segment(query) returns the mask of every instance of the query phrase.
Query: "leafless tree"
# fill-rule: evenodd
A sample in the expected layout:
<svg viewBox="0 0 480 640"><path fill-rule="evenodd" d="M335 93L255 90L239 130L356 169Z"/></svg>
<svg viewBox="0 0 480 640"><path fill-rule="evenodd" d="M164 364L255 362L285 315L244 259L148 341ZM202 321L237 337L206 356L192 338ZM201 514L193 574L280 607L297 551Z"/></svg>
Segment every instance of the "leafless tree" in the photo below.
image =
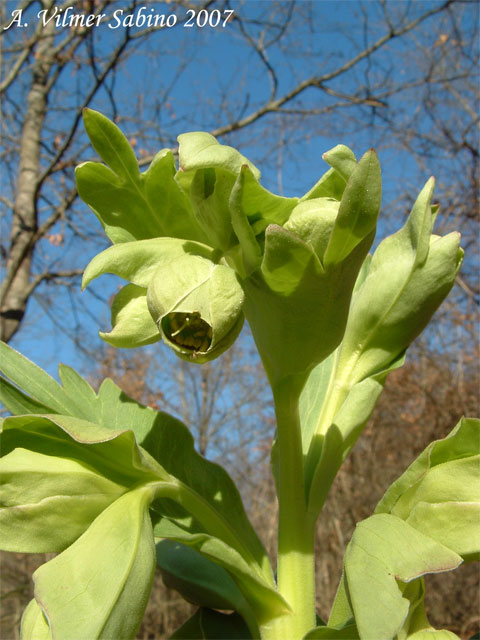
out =
<svg viewBox="0 0 480 640"><path fill-rule="evenodd" d="M1 338L9 341L20 328L32 296L54 323L68 331L68 327L80 327L89 305L84 304L75 321L62 316L63 303L52 313L52 297L60 285L71 289L85 265L84 256L102 243L91 217L78 202L73 177L74 166L91 154L81 126L81 113L84 106L97 106L123 125L144 166L159 146L174 146L173 134L189 128L205 128L221 138L231 137L260 156L260 147L280 164L288 156L279 149L294 149L308 130L316 135L317 122L328 128L334 116L349 111L361 116L387 107L384 87L361 78L365 64L374 68L393 44L419 32L445 14L456 10L456 3L450 0L390 16L385 6L368 38L353 42L341 60L334 50L321 57L314 30L321 19L321 4L289 1L265 3L210 1L191 4L197 12L202 8L224 12L235 9L222 34L182 28L190 6L186 0L168 3L168 12L178 16L174 39L164 25L108 29L115 24L114 11L133 16L142 8L137 0L118 2L110 0L33 0L3 5L1 83L3 132L1 149L5 187L2 196L2 255L6 263L0 288ZM215 59L209 44L214 37L222 37L241 46L241 55L229 66L229 77L211 78L206 91L204 82L194 83L203 46L208 55L203 67L214 66ZM57 26L56 19L72 16L105 15L100 24L82 25L80 18L69 26ZM140 69L152 85L140 93L134 80ZM188 105L177 86L188 81L191 97ZM24 27L12 23L16 11L23 11ZM399 95L412 83L396 83L395 90ZM146 12L156 12L158 5L143 1ZM429 81L422 72L415 82ZM136 91L125 89L131 80ZM69 295L79 305L74 292Z"/></svg>

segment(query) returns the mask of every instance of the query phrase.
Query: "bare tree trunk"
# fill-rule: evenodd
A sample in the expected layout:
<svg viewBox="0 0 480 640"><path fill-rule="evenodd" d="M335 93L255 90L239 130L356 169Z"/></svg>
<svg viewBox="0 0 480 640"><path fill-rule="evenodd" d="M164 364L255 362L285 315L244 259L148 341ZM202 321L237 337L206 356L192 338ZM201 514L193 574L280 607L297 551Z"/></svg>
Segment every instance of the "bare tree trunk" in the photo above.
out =
<svg viewBox="0 0 480 640"><path fill-rule="evenodd" d="M40 169L40 152L42 132L47 107L48 91L48 77L53 62L52 57L53 42L55 27L51 20L44 28L35 51L35 60L33 66L31 87L28 96L26 113L21 138L17 188L13 211L13 217L10 236L10 248L5 277L0 289L0 338L8 342L18 330L25 312L30 291L31 267L38 224L36 194Z"/></svg>

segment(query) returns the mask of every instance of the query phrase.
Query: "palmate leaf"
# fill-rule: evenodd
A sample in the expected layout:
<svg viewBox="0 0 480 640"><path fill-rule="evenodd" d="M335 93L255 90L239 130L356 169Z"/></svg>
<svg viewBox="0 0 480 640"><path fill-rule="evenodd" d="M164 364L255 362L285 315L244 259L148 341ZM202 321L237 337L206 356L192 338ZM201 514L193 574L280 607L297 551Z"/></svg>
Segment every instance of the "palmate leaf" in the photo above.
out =
<svg viewBox="0 0 480 640"><path fill-rule="evenodd" d="M455 569L463 561L478 557L480 550L479 523L480 449L480 420L463 418L447 437L430 444L424 451L388 490L376 509L375 514L358 525L345 554L344 571L328 624L338 629L354 617L361 639L397 637L401 640L406 638L449 637L448 632L432 630L423 610L423 583L419 578L425 574Z"/></svg>
<svg viewBox="0 0 480 640"><path fill-rule="evenodd" d="M478 525L480 521L480 420L463 418L446 438L432 442L388 490L376 508L375 513L391 513L405 519L410 525L455 551L467 560L480 558L480 531Z"/></svg>
<svg viewBox="0 0 480 640"><path fill-rule="evenodd" d="M159 152L146 172L141 174L134 152L127 139L117 126L102 114L90 109L84 109L84 125L93 146L108 167L96 162L85 162L76 169L77 188L80 196L91 208L99 219L112 242L119 243L165 236L203 241L205 237L195 219L188 199L174 179L176 169L172 153L167 148Z"/></svg>
<svg viewBox="0 0 480 640"><path fill-rule="evenodd" d="M1 452L3 458L16 448L22 448L53 456L64 457L82 461L115 482L127 485L141 481L166 480L167 476L158 463L143 449L138 446L131 430L116 430L70 416L33 414L6 418L2 422L1 441L2 445Z"/></svg>
<svg viewBox="0 0 480 640"><path fill-rule="evenodd" d="M0 342L0 371L15 385L27 392L33 402L29 405L24 393L16 395L11 383L0 386L0 398L9 410L12 401L12 410L29 408L33 409L38 408L43 412L70 414L71 403L62 387L50 376L39 367L20 354L4 342Z"/></svg>
<svg viewBox="0 0 480 640"><path fill-rule="evenodd" d="M142 445L162 466L166 471L192 490L214 513L218 513L224 530L223 540L240 554L250 559L257 567L265 579L272 584L270 564L265 550L247 517L237 488L225 470L220 466L205 459L195 451L193 438L187 428L181 422L171 418L170 421L158 421L154 423L147 437L143 440ZM161 500L154 503L153 508L160 514L169 517L171 513L163 511L164 505ZM211 535L219 535L213 531L206 530L204 522L202 528L191 528L191 533L196 534L205 532ZM166 537L159 533L155 532L158 537Z"/></svg>
<svg viewBox="0 0 480 640"><path fill-rule="evenodd" d="M2 532L0 539L1 547L7 550L23 552L60 552L79 537L102 511L124 494L133 486L167 479L168 475L147 453L138 447L131 431L114 431L89 422L68 416L44 416L29 415L8 418L3 421L1 434L2 474L0 519Z"/></svg>
<svg viewBox="0 0 480 640"><path fill-rule="evenodd" d="M155 492L178 501L184 508L191 511L210 534L188 534L188 544L238 577L244 593L243 604L237 605L254 630L256 625L248 600L259 619L286 612L288 608L272 586L270 569L263 551L257 563L255 544L261 546L246 518L234 485L222 469L203 460L191 450L176 463L165 459L171 469L176 468L185 482L189 481L188 473L182 473L181 466L187 464L195 484L189 487L179 479L171 476L142 449L137 447L131 431L118 432L68 416L30 416L7 417L4 424L2 447L7 463L12 455L11 468L18 473L11 483L3 483L4 503L22 506L25 524L25 511L32 526L19 535L20 530L9 518L9 508L2 510L4 538L2 546L16 550L41 551L60 551L71 544L53 563L51 571L43 568L37 572L42 588L37 597L52 627L59 630L59 638L75 623L68 621L69 599L63 601L51 576L72 575L78 563L91 566L91 557L87 563L85 554L101 530L99 522L105 522L128 507L120 507L128 497L142 490L142 504L148 506ZM82 514L77 505L68 503L69 486L81 493L86 503L92 490L95 504ZM82 588L83 581L96 584L100 578L92 567L93 574L85 571L79 580L79 596L90 589ZM154 429L161 443L173 435L161 418ZM77 620L78 633L90 638L92 623L84 618ZM122 605L114 620L105 622L114 629L121 625L127 610ZM173 438L182 445L190 444L190 436L183 426L184 443L180 429ZM242 522L247 531L246 541L230 524L233 515L235 526ZM124 627L125 636L111 636L95 627L101 638L131 637L128 625ZM136 578L128 577L126 564L119 580L135 584ZM204 475L205 465L211 465L212 485ZM177 540L175 532L171 534L163 529L159 534ZM107 591L105 598L117 603L115 594ZM98 507L97 492L102 492L104 502ZM53 526L58 536L48 536L48 527ZM77 593L70 590L62 583L62 593ZM34 462L38 466L39 478L31 477L35 473ZM76 509L75 518L71 517L70 508ZM31 495L33 505L24 504ZM28 549L23 549L21 542L26 540ZM129 622L138 625L135 615ZM4 473L11 473L8 463ZM85 487L78 483L85 477ZM8 547L13 535L16 540ZM24 450L32 453L25 457Z"/></svg>
<svg viewBox="0 0 480 640"><path fill-rule="evenodd" d="M29 431L48 429L49 425L56 424L75 448L75 458L88 464L91 454L83 453L82 444L89 443L88 451L93 452L98 445L94 444L95 437L116 442L119 430L131 430L133 434L123 434L120 438L135 438L142 448L155 458L166 471L188 487L209 504L213 512L220 512L227 531L231 531L232 540L237 538L237 533L242 531L242 545L238 542L238 550L245 544L251 557L267 576L271 576L271 571L265 550L247 518L238 491L229 476L220 466L210 462L195 452L193 439L187 428L180 422L167 414L145 407L126 396L110 379L104 380L97 394L72 368L61 365L62 387L39 368L7 345L1 345L3 350L2 368L18 384L23 384L25 391L35 393L34 402L45 397L45 388L49 391L47 399L59 396L62 401L56 404L72 416L71 420L64 416L8 418L5 422L6 430L16 428L15 438L5 432L3 454L7 453L9 438L14 447L35 437ZM74 455L66 452L64 440L60 439L58 455ZM38 384L38 380L44 381L45 387ZM57 449L52 449L51 454L56 455ZM118 459L126 462L124 455ZM86 425L81 420L89 420ZM119 455L112 453L112 458Z"/></svg>
<svg viewBox="0 0 480 640"><path fill-rule="evenodd" d="M137 441L140 445L156 421L176 422L169 415L144 406L130 398L110 379L104 379L96 395L92 387L71 367L61 364L59 370L62 386L41 369L7 344L0 342L0 369L14 384L0 377L0 400L14 415L31 414L53 414L70 415L114 430L129 429L133 431Z"/></svg>
<svg viewBox="0 0 480 640"><path fill-rule="evenodd" d="M265 550L248 520L236 487L225 471L217 465L209 462L195 452L192 437L184 425L170 416L143 406L130 399L110 380L104 380L97 394L74 370L61 365L62 387L51 378L46 379L58 393L71 416L30 414L5 419L2 437L2 453L7 456L16 446L30 452L22 464L12 458L12 486L9 502L14 510L4 509L6 530L19 532L12 514L20 504L32 523L28 536L10 535L11 544L28 544L28 551L60 551L73 542L123 494L139 484L151 484L161 497L154 501L152 513L155 521L162 517L160 525L169 517L178 524L174 533L156 525L156 535L184 542L233 574L242 586L242 598L253 602L259 616L288 611L288 607L274 589L271 569ZM8 370L18 383L23 382L26 389L37 394L38 384L30 385L29 373L37 374L37 367L12 349L4 347ZM18 480L22 470L35 472L46 475L42 484L33 482L26 492ZM80 491L85 503L81 509L72 503L80 499L73 493L82 477L86 484ZM254 628L249 606L244 605L242 614ZM54 527L58 535L48 536L48 527ZM89 502L89 491L101 493ZM31 504L25 507L24 499L31 495ZM72 507L76 515L68 521ZM36 408L36 401L31 399L31 408ZM30 475L26 474L25 479L28 488ZM172 498L178 506L172 510ZM191 525L185 529L185 517ZM61 486L64 495L57 497Z"/></svg>

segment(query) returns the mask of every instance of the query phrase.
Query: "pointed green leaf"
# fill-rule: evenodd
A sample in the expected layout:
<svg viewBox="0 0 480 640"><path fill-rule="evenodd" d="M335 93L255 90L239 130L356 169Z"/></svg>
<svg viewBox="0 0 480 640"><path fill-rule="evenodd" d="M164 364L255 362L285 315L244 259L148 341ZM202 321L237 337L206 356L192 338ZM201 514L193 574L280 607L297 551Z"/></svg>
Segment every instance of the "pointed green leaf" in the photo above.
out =
<svg viewBox="0 0 480 640"><path fill-rule="evenodd" d="M121 243L161 236L163 229L155 226L155 219L150 212L142 194L140 181L133 183L121 178L109 168L97 162L85 162L76 168L75 173L77 189L81 198L93 211L101 223L109 239L114 243Z"/></svg>
<svg viewBox="0 0 480 640"><path fill-rule="evenodd" d="M309 201L307 200L325 197L332 198L338 201L340 201L346 186L346 182L339 173L333 169L328 170L306 194L300 198L300 202Z"/></svg>
<svg viewBox="0 0 480 640"><path fill-rule="evenodd" d="M137 443L143 446L143 441L150 431L153 425L157 421L161 422L164 421L168 422L176 420L164 412L158 412L151 408L142 405L125 394L112 380L107 378L102 383L98 392L98 401L99 407L97 417L97 422L102 425L110 429L114 430L126 428L131 429L135 435Z"/></svg>
<svg viewBox="0 0 480 640"><path fill-rule="evenodd" d="M239 614L226 614L206 608L201 608L190 618L171 636L171 640L249 640L253 637Z"/></svg>
<svg viewBox="0 0 480 640"><path fill-rule="evenodd" d="M140 445L156 420L169 422L174 419L167 415L144 406L129 397L110 379L103 380L97 396L89 384L72 369L64 365L60 365L63 388L39 368L6 344L0 342L0 348L3 358L0 358L0 368L10 372L18 385L32 395L39 389L42 394L50 384L52 397L57 394L62 401L58 406L57 413L67 413L75 417L95 423L112 430L132 429L138 442ZM12 414L54 414L55 410L39 402L14 386L6 380L0 377L0 397ZM37 379L44 383L44 387L38 387Z"/></svg>
<svg viewBox="0 0 480 640"><path fill-rule="evenodd" d="M51 407L54 411L69 414L71 404L61 386L50 376L40 368L4 342L0 342L0 369L4 374L8 378L16 385L25 391L37 402L46 407Z"/></svg>
<svg viewBox="0 0 480 640"><path fill-rule="evenodd" d="M25 394L7 380L0 376L0 399L6 409L14 415L20 414L33 413L41 414L42 413L54 413L54 410L50 407L38 402Z"/></svg>
<svg viewBox="0 0 480 640"><path fill-rule="evenodd" d="M156 220L156 225L164 232L159 235L193 240L208 244L208 235L203 232L194 216L191 204L187 196L174 179L176 170L173 154L168 150L163 150L157 154L148 169L143 175L145 194L152 215Z"/></svg>
<svg viewBox="0 0 480 640"><path fill-rule="evenodd" d="M204 132L191 132L178 136L179 148L179 156L180 170L185 171L212 168L221 168L235 175L239 173L243 165L247 164L254 176L259 180L260 172L248 160L234 148L220 144L215 137L208 133Z"/></svg>
<svg viewBox="0 0 480 640"><path fill-rule="evenodd" d="M344 145L340 144L330 150L324 153L322 157L343 179L346 183L354 171L357 163L355 155L351 149Z"/></svg>
<svg viewBox="0 0 480 640"><path fill-rule="evenodd" d="M435 183L434 179L430 178L425 185L419 195L413 207L410 215L404 227L405 233L408 238L410 246L415 253L415 261L414 266L423 264L427 258L429 250L430 238L432 232L434 216L432 214L431 200L432 200Z"/></svg>
<svg viewBox="0 0 480 640"><path fill-rule="evenodd" d="M241 211L246 218L255 236L263 233L269 224L283 225L288 219L290 214L299 201L297 197L289 198L276 195L261 186L254 174L248 167L244 165L236 181L231 198L230 203L234 210Z"/></svg>
<svg viewBox="0 0 480 640"><path fill-rule="evenodd" d="M196 222L188 199L175 180L176 169L172 153L167 148L159 151L146 172L141 174L132 148L118 127L100 114L91 110L86 110L84 116L86 129L94 147L108 166L88 161L76 169L77 188L80 196L93 210L102 224L108 237L115 243L119 243L164 236L204 241L205 237Z"/></svg>
<svg viewBox="0 0 480 640"><path fill-rule="evenodd" d="M330 164L332 168L323 175L310 191L301 198L302 201L323 197L333 198L340 201L346 186L347 181L354 169L356 164L356 159L354 153L347 147L343 145L338 145L321 156L324 160Z"/></svg>
<svg viewBox="0 0 480 640"><path fill-rule="evenodd" d="M99 332L100 337L112 346L119 348L131 348L143 346L157 342L161 339L161 334L149 311L147 304L147 289L133 284L128 284L116 295L111 308L111 316L112 332Z"/></svg>
<svg viewBox="0 0 480 640"><path fill-rule="evenodd" d="M88 382L81 377L74 369L64 364L59 364L59 376L66 394L71 402L71 414L88 420L94 422L96 421L97 413L96 407L97 397L95 392ZM50 412L41 412L45 414Z"/></svg>
<svg viewBox="0 0 480 640"><path fill-rule="evenodd" d="M374 231L381 204L381 195L382 191L380 166L375 152L371 150L364 155L351 174L341 200L338 215L324 257L325 266L338 263L345 259L364 238Z"/></svg>
<svg viewBox="0 0 480 640"><path fill-rule="evenodd" d="M173 238L158 238L128 243L124 243L112 246L94 257L85 270L82 282L82 288L86 287L93 279L105 273L112 273L141 287L147 288L155 271L162 262L168 262L175 258L185 254L191 254L205 257L214 260L216 255L213 249L196 242Z"/></svg>
<svg viewBox="0 0 480 640"><path fill-rule="evenodd" d="M62 553L41 567L34 573L35 597L45 613L54 638L111 639L126 640L134 638L143 616L150 592L154 573L155 557L152 528L147 509L151 494L150 489L137 489L126 494L110 505L78 540Z"/></svg>
<svg viewBox="0 0 480 640"><path fill-rule="evenodd" d="M345 332L339 365L345 375L353 381L359 381L380 370L397 357L424 328L435 311L452 287L462 259L462 252L459 248L459 235L455 233L443 237L431 236L428 257L424 259L424 246L423 233L413 234L411 224L407 223L402 230L384 240L375 251L366 280L356 296Z"/></svg>
<svg viewBox="0 0 480 640"><path fill-rule="evenodd" d="M133 182L139 180L139 170L137 161L134 152L127 139L117 126L102 114L91 109L84 109L83 116L84 125L93 147L108 166L120 177L124 179L128 179Z"/></svg>

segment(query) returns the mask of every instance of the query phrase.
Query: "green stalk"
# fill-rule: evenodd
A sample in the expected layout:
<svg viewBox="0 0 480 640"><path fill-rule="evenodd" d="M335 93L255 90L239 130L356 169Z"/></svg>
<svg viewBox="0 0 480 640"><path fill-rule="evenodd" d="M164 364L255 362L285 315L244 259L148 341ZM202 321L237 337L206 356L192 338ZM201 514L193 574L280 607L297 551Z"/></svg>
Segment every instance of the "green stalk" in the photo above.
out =
<svg viewBox="0 0 480 640"><path fill-rule="evenodd" d="M289 377L274 387L274 394L277 422L279 526L278 537L277 583L279 593L286 599L292 610L291 614L272 621L268 628L262 628L262 640L300 640L316 624L315 609L315 583L314 542L315 520L307 511L305 491L302 444L298 405L299 396L303 383Z"/></svg>

